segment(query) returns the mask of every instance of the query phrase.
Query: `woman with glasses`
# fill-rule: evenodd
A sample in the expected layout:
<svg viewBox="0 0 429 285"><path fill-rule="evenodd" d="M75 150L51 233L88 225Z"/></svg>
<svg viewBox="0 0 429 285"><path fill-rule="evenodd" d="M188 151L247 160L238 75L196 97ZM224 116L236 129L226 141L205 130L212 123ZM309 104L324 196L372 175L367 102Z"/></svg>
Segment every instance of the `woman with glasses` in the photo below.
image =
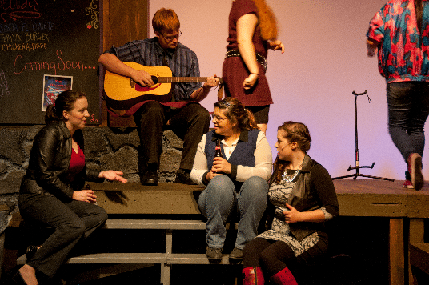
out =
<svg viewBox="0 0 429 285"><path fill-rule="evenodd" d="M215 103L213 117L214 129L203 136L199 144L191 173L191 178L206 187L199 197L198 204L201 213L207 218L206 225L206 254L209 260L216 262L221 260L223 248L226 237L226 231L225 224L229 216L236 210L239 215L238 231L234 249L230 255L232 261L241 260L243 256L243 249L246 243L253 239L256 235L258 226L266 207L268 185L267 181L270 177L272 162L271 150L264 133L258 129L251 112L245 109L238 99L232 98L227 98ZM216 144L220 146L222 157L215 157Z"/></svg>
<svg viewBox="0 0 429 285"><path fill-rule="evenodd" d="M268 118L269 107L273 102L265 73L267 68L267 49L284 51L284 46L282 42L277 39L277 26L274 14L264 0L234 0L232 6L229 17L229 32L227 50L226 56L223 65L223 80L225 84L225 92L227 97L234 97L239 99L247 108L253 112L259 128L266 133Z"/></svg>
<svg viewBox="0 0 429 285"><path fill-rule="evenodd" d="M327 251L328 237L323 223L339 214L339 208L334 185L330 176L325 168L307 155L311 142L310 133L304 124L297 122L287 122L278 128L276 147L278 152L268 193L267 222L268 229L246 245L244 252L243 267L244 285L263 285L265 280L269 280L274 284L292 285L301 284L301 278L305 278L308 273L301 271L308 265L316 263Z"/></svg>

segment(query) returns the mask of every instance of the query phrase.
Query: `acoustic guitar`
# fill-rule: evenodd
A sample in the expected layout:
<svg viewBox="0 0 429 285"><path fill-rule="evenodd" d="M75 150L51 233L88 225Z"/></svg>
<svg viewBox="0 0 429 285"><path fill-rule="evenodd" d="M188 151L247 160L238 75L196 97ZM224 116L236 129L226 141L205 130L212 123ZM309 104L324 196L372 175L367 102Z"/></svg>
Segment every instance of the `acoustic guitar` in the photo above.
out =
<svg viewBox="0 0 429 285"><path fill-rule="evenodd" d="M126 109L141 101L150 100L154 100L162 102L170 101L171 97L170 92L172 83L187 82L207 82L207 77L172 77L172 70L167 66L143 66L134 62L125 62L123 63L137 70L144 70L150 74L154 85L150 86L143 86L137 83L132 79L112 72L106 71L104 83L104 88L106 96L106 102L111 106L120 109ZM220 78L220 84L222 84L222 79Z"/></svg>

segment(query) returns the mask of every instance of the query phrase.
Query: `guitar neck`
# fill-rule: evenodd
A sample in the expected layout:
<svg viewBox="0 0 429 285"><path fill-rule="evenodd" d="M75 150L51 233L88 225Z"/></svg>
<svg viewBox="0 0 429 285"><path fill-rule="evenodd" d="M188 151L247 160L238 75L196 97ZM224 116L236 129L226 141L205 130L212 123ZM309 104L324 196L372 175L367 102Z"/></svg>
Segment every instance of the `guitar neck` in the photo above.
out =
<svg viewBox="0 0 429 285"><path fill-rule="evenodd" d="M170 83L187 82L205 82L207 81L207 77L158 77L158 83Z"/></svg>

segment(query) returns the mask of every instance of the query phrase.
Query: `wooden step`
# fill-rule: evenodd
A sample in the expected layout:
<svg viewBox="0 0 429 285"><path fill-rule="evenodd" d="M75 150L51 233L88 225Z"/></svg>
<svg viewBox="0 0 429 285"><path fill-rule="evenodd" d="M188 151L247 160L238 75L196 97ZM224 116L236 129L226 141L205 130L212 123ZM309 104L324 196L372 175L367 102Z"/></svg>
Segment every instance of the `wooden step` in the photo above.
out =
<svg viewBox="0 0 429 285"><path fill-rule="evenodd" d="M112 229L157 229L180 230L206 230L206 225L204 221L198 220L179 220L157 219L108 219L106 222L105 228Z"/></svg>
<svg viewBox="0 0 429 285"><path fill-rule="evenodd" d="M97 204L105 209L108 214L182 214L191 215L200 214L197 203L198 197L204 187L196 185L189 185L178 183L161 183L157 186L145 186L138 183L88 183L91 189L95 191L97 196Z"/></svg>
<svg viewBox="0 0 429 285"><path fill-rule="evenodd" d="M70 264L211 264L205 254L178 254L156 253L97 253L93 254L83 255L70 258L67 263ZM224 254L222 260L215 264L230 264L228 254ZM26 264L26 256L22 255L17 260L17 264Z"/></svg>

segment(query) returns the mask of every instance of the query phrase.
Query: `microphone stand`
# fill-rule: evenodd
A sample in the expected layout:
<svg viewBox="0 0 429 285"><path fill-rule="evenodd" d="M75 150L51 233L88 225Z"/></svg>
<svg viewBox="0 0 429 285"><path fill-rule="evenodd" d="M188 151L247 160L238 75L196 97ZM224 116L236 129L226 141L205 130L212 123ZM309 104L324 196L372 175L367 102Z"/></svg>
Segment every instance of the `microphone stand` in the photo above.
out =
<svg viewBox="0 0 429 285"><path fill-rule="evenodd" d="M349 166L347 170L348 171L355 170L355 174L346 175L333 178L332 179L332 180L352 177L355 179L358 177L365 177L375 179L381 179L390 181L394 182L396 180L392 179L386 178L376 176L360 174L359 171L360 168L373 168L375 164L374 162L369 166L360 166L359 163L359 156L358 139L357 118L357 97L363 95L367 95L368 101L370 104L371 100L367 94L367 90L366 90L362 93L356 93L354 90L352 93L355 97L355 167Z"/></svg>

